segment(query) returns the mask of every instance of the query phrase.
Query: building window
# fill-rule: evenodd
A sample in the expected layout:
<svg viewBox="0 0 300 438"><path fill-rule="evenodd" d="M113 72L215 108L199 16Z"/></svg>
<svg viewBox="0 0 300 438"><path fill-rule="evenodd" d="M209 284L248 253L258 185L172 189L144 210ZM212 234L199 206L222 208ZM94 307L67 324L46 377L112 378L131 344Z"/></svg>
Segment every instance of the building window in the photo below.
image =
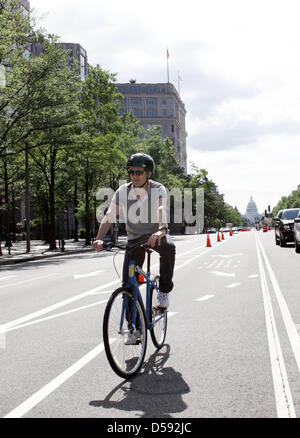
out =
<svg viewBox="0 0 300 438"><path fill-rule="evenodd" d="M164 99L160 102L165 105L166 103L167 105L167 100L165 99Z"/></svg>
<svg viewBox="0 0 300 438"><path fill-rule="evenodd" d="M81 76L81 80L84 81L85 79L85 59L83 55L81 53L80 58L80 62Z"/></svg>
<svg viewBox="0 0 300 438"><path fill-rule="evenodd" d="M167 116L167 111L168 110L164 109L162 111L162 116Z"/></svg>
<svg viewBox="0 0 300 438"><path fill-rule="evenodd" d="M147 99L146 102L147 105L156 105L156 99Z"/></svg>
<svg viewBox="0 0 300 438"><path fill-rule="evenodd" d="M131 104L134 105L141 105L141 99L131 99Z"/></svg>
<svg viewBox="0 0 300 438"><path fill-rule="evenodd" d="M156 117L156 110L152 109L148 109L147 112L147 116L152 117Z"/></svg>

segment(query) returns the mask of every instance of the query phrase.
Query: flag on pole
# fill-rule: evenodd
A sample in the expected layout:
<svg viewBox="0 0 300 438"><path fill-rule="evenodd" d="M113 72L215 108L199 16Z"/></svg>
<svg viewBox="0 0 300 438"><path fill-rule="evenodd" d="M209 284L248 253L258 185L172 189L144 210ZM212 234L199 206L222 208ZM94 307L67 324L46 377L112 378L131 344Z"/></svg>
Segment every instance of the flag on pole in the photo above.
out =
<svg viewBox="0 0 300 438"><path fill-rule="evenodd" d="M179 73L178 71L178 92L180 97L180 81L184 81L183 80L180 74Z"/></svg>

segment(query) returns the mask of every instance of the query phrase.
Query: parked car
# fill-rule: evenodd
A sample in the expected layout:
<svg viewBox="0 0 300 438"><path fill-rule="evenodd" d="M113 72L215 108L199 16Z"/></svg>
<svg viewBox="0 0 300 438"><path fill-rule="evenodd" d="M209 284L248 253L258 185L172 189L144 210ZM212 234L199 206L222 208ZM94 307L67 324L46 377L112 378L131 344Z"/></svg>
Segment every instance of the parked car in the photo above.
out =
<svg viewBox="0 0 300 438"><path fill-rule="evenodd" d="M295 247L295 251L298 253L300 253L300 213L299 211L297 218L294 219L294 233Z"/></svg>
<svg viewBox="0 0 300 438"><path fill-rule="evenodd" d="M274 220L275 225L274 226L275 241L277 246L278 244L282 247L287 245L285 244L289 242L294 242L294 220L298 215L300 211L300 208L294 208L292 209L284 209L279 211L277 216Z"/></svg>

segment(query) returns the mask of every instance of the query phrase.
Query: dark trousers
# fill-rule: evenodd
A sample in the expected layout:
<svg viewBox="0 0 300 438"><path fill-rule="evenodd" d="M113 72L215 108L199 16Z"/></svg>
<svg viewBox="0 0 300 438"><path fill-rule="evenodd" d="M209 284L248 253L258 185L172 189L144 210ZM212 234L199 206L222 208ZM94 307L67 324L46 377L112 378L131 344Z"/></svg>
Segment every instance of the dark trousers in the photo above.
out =
<svg viewBox="0 0 300 438"><path fill-rule="evenodd" d="M160 254L160 271L159 288L161 292L168 293L173 289L173 284L172 280L175 262L175 251L176 253L175 245L171 236L167 235L161 239L160 246L156 244L153 249ZM125 252L124 264L123 265L123 284L126 284L128 281L128 272L129 262L132 258L138 266L142 267L145 259L145 249L141 247L137 247L133 255L128 251ZM135 245L139 242L143 242L147 241L150 236L146 235L136 239L128 241L128 246L131 247Z"/></svg>

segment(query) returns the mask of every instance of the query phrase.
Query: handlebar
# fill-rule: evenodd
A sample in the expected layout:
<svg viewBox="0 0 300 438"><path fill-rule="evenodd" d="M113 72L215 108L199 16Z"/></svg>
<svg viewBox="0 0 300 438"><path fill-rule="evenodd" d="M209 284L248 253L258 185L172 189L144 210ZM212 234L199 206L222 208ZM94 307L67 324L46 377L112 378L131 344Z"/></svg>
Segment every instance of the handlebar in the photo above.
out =
<svg viewBox="0 0 300 438"><path fill-rule="evenodd" d="M139 242L135 245L134 246L122 245L111 242L103 242L103 249L110 251L114 248L117 248L121 250L127 250L132 251L136 249L138 247L142 247L146 249L147 250L151 250L152 248L148 246L148 241L144 242Z"/></svg>

